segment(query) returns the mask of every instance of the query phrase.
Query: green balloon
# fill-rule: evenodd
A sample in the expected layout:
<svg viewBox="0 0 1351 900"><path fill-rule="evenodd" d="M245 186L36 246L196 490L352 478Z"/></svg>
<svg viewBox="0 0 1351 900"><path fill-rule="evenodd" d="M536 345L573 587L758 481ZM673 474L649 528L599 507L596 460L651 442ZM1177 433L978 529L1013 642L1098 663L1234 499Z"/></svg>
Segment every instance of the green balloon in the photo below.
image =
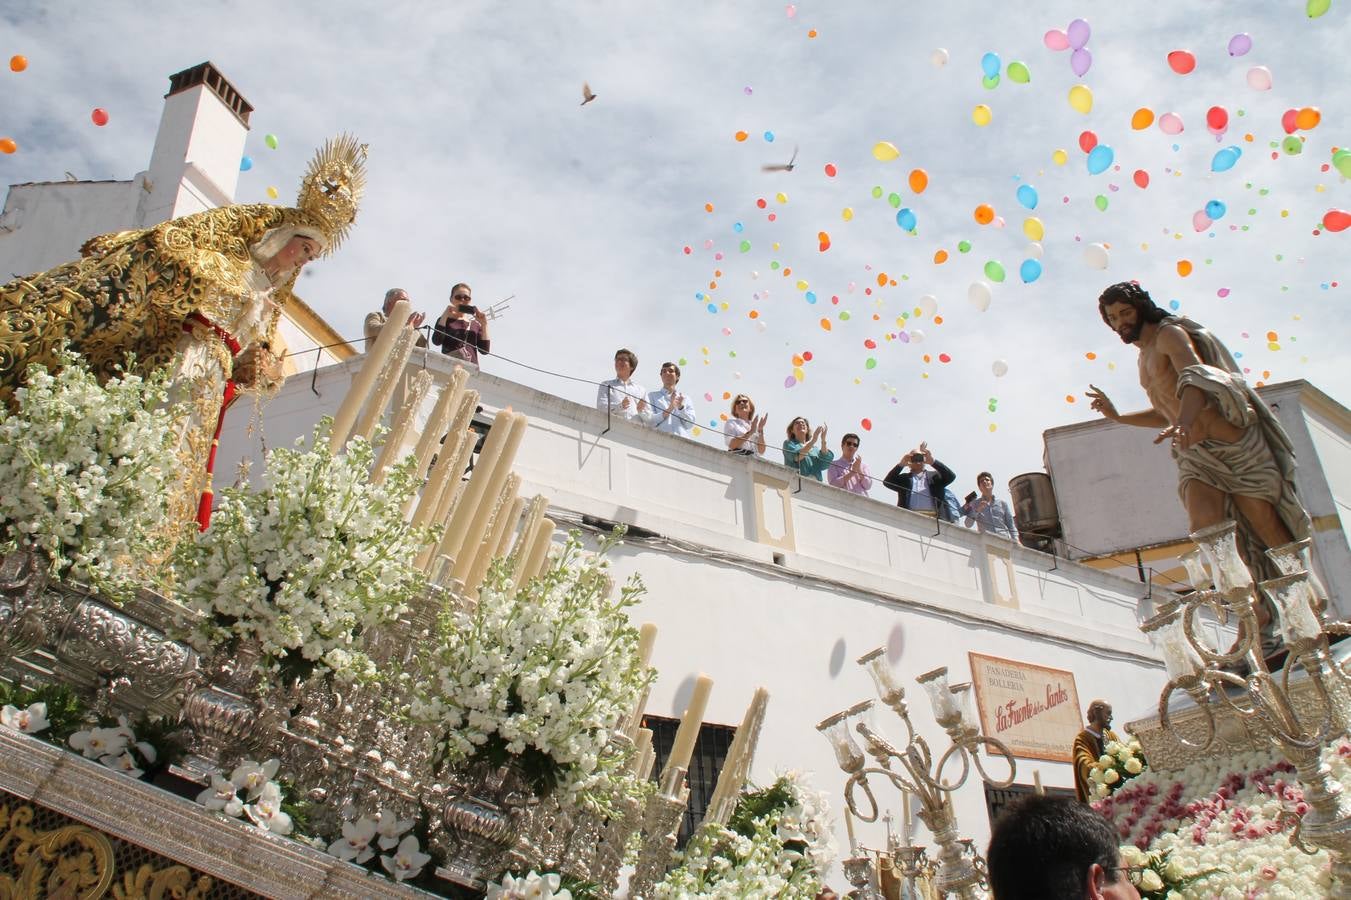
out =
<svg viewBox="0 0 1351 900"><path fill-rule="evenodd" d="M882 197L883 190L881 186L874 186L872 189L872 194L873 198L877 199Z"/></svg>
<svg viewBox="0 0 1351 900"><path fill-rule="evenodd" d="M1026 64L1020 61L1014 61L1009 63L1007 70L1008 78L1015 83L1022 84L1026 84L1030 82L1030 72Z"/></svg>
<svg viewBox="0 0 1351 900"><path fill-rule="evenodd" d="M877 365L877 359L870 357L865 360L865 368L870 370L875 368Z"/></svg>
<svg viewBox="0 0 1351 900"><path fill-rule="evenodd" d="M1000 76L998 74L991 76L983 77L982 82L983 87L988 90L992 90L998 86L1000 82Z"/></svg>
<svg viewBox="0 0 1351 900"><path fill-rule="evenodd" d="M1334 166L1340 174L1351 179L1351 150L1347 150L1343 149L1334 154L1332 160Z"/></svg>
<svg viewBox="0 0 1351 900"><path fill-rule="evenodd" d="M963 240L958 243L958 250L962 253L966 253L970 251L971 247L970 242Z"/></svg>
<svg viewBox="0 0 1351 900"><path fill-rule="evenodd" d="M1302 151L1303 147L1303 143L1296 135L1289 135L1282 140L1282 150L1288 155L1299 155Z"/></svg>
<svg viewBox="0 0 1351 900"><path fill-rule="evenodd" d="M898 193L892 192L887 198L890 205L894 208L899 208L901 204L901 198Z"/></svg>
<svg viewBox="0 0 1351 900"><path fill-rule="evenodd" d="M776 261L771 261L770 266L772 270L778 270L780 267L780 263Z"/></svg>
<svg viewBox="0 0 1351 900"><path fill-rule="evenodd" d="M740 252L744 253L749 252L751 248L751 243L747 240L742 240L739 246Z"/></svg>
<svg viewBox="0 0 1351 900"><path fill-rule="evenodd" d="M984 272L987 278L994 282L999 283L1005 281L1006 273L1004 267L998 261L990 260L984 265Z"/></svg>
<svg viewBox="0 0 1351 900"><path fill-rule="evenodd" d="M848 321L851 317L850 313L846 310L847 311L841 311L838 318L842 321Z"/></svg>
<svg viewBox="0 0 1351 900"><path fill-rule="evenodd" d="M1306 13L1309 18L1316 18L1321 16L1328 12L1331 4L1331 0L1307 0L1306 9Z"/></svg>
<svg viewBox="0 0 1351 900"><path fill-rule="evenodd" d="M1106 196L1100 194L1095 197L1095 206L1100 211L1105 211L1108 207L1108 200Z"/></svg>
<svg viewBox="0 0 1351 900"><path fill-rule="evenodd" d="M275 134L270 134L270 133L265 136L265 144L271 149L278 149L278 139Z"/></svg>

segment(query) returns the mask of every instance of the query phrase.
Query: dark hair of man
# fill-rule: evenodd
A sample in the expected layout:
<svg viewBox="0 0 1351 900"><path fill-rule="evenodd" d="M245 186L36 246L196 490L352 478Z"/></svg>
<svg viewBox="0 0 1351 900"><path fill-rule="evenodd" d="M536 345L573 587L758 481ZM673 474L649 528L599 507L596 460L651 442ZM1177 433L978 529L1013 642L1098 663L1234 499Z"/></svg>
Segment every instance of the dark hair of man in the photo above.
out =
<svg viewBox="0 0 1351 900"><path fill-rule="evenodd" d="M1120 303L1127 303L1135 308L1142 323L1157 323L1171 316L1170 312L1159 307L1153 302L1151 296L1135 282L1120 282L1110 286L1103 291L1098 300L1099 310L1104 323L1109 324L1106 311L1108 306Z"/></svg>
<svg viewBox="0 0 1351 900"><path fill-rule="evenodd" d="M678 381L681 376L681 371L678 365L673 362L664 362L660 368L664 370L669 368L674 371Z"/></svg>
<svg viewBox="0 0 1351 900"><path fill-rule="evenodd" d="M854 433L845 433L842 438L842 444L847 443L851 438L856 444L861 444L861 441L858 435Z"/></svg>
<svg viewBox="0 0 1351 900"><path fill-rule="evenodd" d="M1006 808L995 823L987 852L987 865L992 895L1000 900L1078 900L1086 895L1091 866L1096 863L1105 869L1109 885L1126 876L1121 870L1117 831L1113 825L1091 807L1070 798L1045 796L1033 794L1015 802Z"/></svg>
<svg viewBox="0 0 1351 900"><path fill-rule="evenodd" d="M627 349L621 349L616 351L615 356L615 360L624 359L628 362L631 370L636 372L638 365L638 360L635 354L631 351Z"/></svg>
<svg viewBox="0 0 1351 900"><path fill-rule="evenodd" d="M472 294L472 290L471 286L465 283L458 283L453 285L450 291L452 298L457 291L462 288L471 292Z"/></svg>
<svg viewBox="0 0 1351 900"><path fill-rule="evenodd" d="M977 479L978 485L980 481L988 478L993 484L993 476L988 472L983 471L978 474Z"/></svg>

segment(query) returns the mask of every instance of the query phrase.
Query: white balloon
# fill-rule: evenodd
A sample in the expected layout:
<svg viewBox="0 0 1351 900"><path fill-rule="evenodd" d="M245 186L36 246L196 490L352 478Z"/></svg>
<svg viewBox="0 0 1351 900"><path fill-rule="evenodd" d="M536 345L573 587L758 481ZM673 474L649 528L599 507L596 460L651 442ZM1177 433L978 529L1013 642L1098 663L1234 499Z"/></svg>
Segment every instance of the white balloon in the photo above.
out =
<svg viewBox="0 0 1351 900"><path fill-rule="evenodd" d="M919 307L926 316L932 317L937 312L937 299L931 295L923 295L919 301Z"/></svg>
<svg viewBox="0 0 1351 900"><path fill-rule="evenodd" d="M752 271L751 274L752 279L758 279L759 275L758 271Z"/></svg>
<svg viewBox="0 0 1351 900"><path fill-rule="evenodd" d="M1006 361L1002 359L996 359L992 365L992 372L997 377L1001 377L1008 373L1008 365Z"/></svg>
<svg viewBox="0 0 1351 900"><path fill-rule="evenodd" d="M923 331L918 329L909 330L910 342L913 343L921 343L925 340L925 335Z"/></svg>
<svg viewBox="0 0 1351 900"><path fill-rule="evenodd" d="M767 329L767 325L762 319L757 322L757 330L764 333Z"/></svg>
<svg viewBox="0 0 1351 900"><path fill-rule="evenodd" d="M1035 259L1043 259L1044 249L1040 242L1032 242L1028 244L1026 251L1026 256Z"/></svg>
<svg viewBox="0 0 1351 900"><path fill-rule="evenodd" d="M981 312L987 311L992 299L992 293L990 285L983 281L976 281L971 284L968 290L968 301Z"/></svg>
<svg viewBox="0 0 1351 900"><path fill-rule="evenodd" d="M1108 249L1102 243L1094 243L1085 248L1084 254L1084 258L1088 265L1096 269L1102 270L1107 268L1110 260Z"/></svg>
<svg viewBox="0 0 1351 900"><path fill-rule="evenodd" d="M1264 66L1257 66L1250 69L1245 77L1250 88L1259 91L1266 91L1271 89L1272 85L1272 76L1270 70Z"/></svg>
<svg viewBox="0 0 1351 900"><path fill-rule="evenodd" d="M949 52L943 48L936 48L931 55L931 61L934 66L940 68L946 65L949 60Z"/></svg>

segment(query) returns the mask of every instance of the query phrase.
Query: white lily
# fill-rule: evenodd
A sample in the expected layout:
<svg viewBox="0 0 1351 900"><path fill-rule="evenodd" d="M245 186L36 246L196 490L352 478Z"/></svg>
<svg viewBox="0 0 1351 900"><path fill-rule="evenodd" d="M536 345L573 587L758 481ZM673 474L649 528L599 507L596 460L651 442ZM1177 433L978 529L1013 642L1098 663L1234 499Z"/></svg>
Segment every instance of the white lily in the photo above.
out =
<svg viewBox="0 0 1351 900"><path fill-rule="evenodd" d="M376 832L379 836L379 848L387 850L393 848L399 843L400 839L414 824L413 819L399 819L397 815L389 810L381 809L378 814L376 828Z"/></svg>
<svg viewBox="0 0 1351 900"><path fill-rule="evenodd" d="M127 737L116 728L93 728L88 730L78 731L71 735L68 742L72 748L81 752L88 758L95 759L107 756L115 756L125 752L127 745Z"/></svg>
<svg viewBox="0 0 1351 900"><path fill-rule="evenodd" d="M143 774L143 770L137 767L136 761L129 751L118 755L107 755L100 758L100 762L107 767L113 769L133 778L138 778Z"/></svg>
<svg viewBox="0 0 1351 900"><path fill-rule="evenodd" d="M50 726L47 716L47 708L45 702L37 702L22 710L9 704L0 709L0 724L17 731L30 734L41 732Z"/></svg>
<svg viewBox="0 0 1351 900"><path fill-rule="evenodd" d="M334 841L328 847L329 853L342 859L359 864L363 864L374 856L376 850L370 846L377 833L377 821L367 816L364 816L354 821L344 822L342 826L342 838Z"/></svg>
<svg viewBox="0 0 1351 900"><path fill-rule="evenodd" d="M243 804L237 794L237 789L232 782L214 774L211 786L199 793L196 801L208 809L220 811L232 817L239 817L243 811Z"/></svg>
<svg viewBox="0 0 1351 900"><path fill-rule="evenodd" d="M278 759L274 759L261 764L252 760L243 760L234 770L231 775L230 780L236 788L246 791L249 800L254 800L259 797L265 787L277 773L280 764Z"/></svg>
<svg viewBox="0 0 1351 900"><path fill-rule="evenodd" d="M570 890L560 890L561 877L555 873L539 874L532 870L526 875L515 877L510 874L505 875L500 885L489 885L485 900L572 900Z"/></svg>
<svg viewBox="0 0 1351 900"><path fill-rule="evenodd" d="M381 855L381 864L399 882L416 877L430 859L429 855L421 852L416 836L409 834L402 839L393 855ZM567 900L571 900L570 894Z"/></svg>
<svg viewBox="0 0 1351 900"><path fill-rule="evenodd" d="M291 817L280 809L282 800L279 786L274 782L268 781L260 792L255 803L245 807L246 814L260 829L281 835L289 835L293 828Z"/></svg>

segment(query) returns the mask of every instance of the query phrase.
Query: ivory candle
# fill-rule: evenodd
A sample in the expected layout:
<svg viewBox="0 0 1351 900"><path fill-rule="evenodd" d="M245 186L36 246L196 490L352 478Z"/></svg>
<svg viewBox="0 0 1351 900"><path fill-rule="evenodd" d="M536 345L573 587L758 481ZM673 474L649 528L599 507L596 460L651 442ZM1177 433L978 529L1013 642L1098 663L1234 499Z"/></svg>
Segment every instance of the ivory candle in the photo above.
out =
<svg viewBox="0 0 1351 900"><path fill-rule="evenodd" d="M420 436L414 452L418 460L418 466L415 473L416 478L420 479L426 476L433 456L442 437L448 432L450 419L460 401L467 375L462 367L456 366L449 382L441 391L424 430Z"/></svg>
<svg viewBox="0 0 1351 900"><path fill-rule="evenodd" d="M902 790L902 807L903 811L902 824L902 829L903 839L907 847L913 845L913 823L911 805L911 797L908 791Z"/></svg>
<svg viewBox="0 0 1351 900"><path fill-rule="evenodd" d="M671 753L663 770L662 780L665 781L671 771L676 768L688 769L702 723L713 681L707 676L701 673L696 680L692 694L677 731Z"/></svg>
<svg viewBox="0 0 1351 900"><path fill-rule="evenodd" d="M653 733L650 729L638 728L631 764L633 773L642 778L641 766L651 751Z"/></svg>
<svg viewBox="0 0 1351 900"><path fill-rule="evenodd" d="M386 468L398 458L415 413L431 386L432 378L429 372L421 371L414 376L408 395L393 422L372 472L372 482L378 484L384 481Z"/></svg>
<svg viewBox="0 0 1351 900"><path fill-rule="evenodd" d="M473 473L464 488L462 498L446 523L442 538L437 548L437 555L443 554L454 559L459 556L459 550L467 535L473 511L486 493L490 471L509 435L514 414L507 408L499 412L488 434Z"/></svg>
<svg viewBox="0 0 1351 900"><path fill-rule="evenodd" d="M451 503L463 484L458 475L463 469L477 437L473 431L465 430L457 436L449 435L434 469L431 482L424 492L424 502L420 504L414 519L416 524L439 523L444 527L445 517L439 510ZM428 572L433 571L425 563L439 557L435 552L439 542L435 540L420 553L418 565Z"/></svg>
<svg viewBox="0 0 1351 900"><path fill-rule="evenodd" d="M473 451L477 445L479 434L468 427L477 403L478 391L466 391L462 397L461 404L451 424L451 433L464 435L468 443L456 443L451 464L451 472L446 488L435 500L430 520L444 524L447 523L455 500L463 490L465 482L463 475L467 468Z"/></svg>
<svg viewBox="0 0 1351 900"><path fill-rule="evenodd" d="M554 521L546 517L538 523L530 549L530 554L525 563L523 578L526 582L537 576L544 570L548 560L548 555L556 528Z"/></svg>
<svg viewBox="0 0 1351 900"><path fill-rule="evenodd" d="M749 772L750 764L749 755L753 753L752 742L759 729L768 698L768 691L760 686L755 692L730 746L709 804L709 809L717 813L724 802L730 801L738 795Z"/></svg>
<svg viewBox="0 0 1351 900"><path fill-rule="evenodd" d="M1039 769L1034 769L1033 774L1034 788L1037 795L1045 795L1045 790L1042 783Z"/></svg>
<svg viewBox="0 0 1351 900"><path fill-rule="evenodd" d="M479 586L486 575L489 566L495 555L496 547L507 527L510 511L515 502L520 483L520 476L510 472L497 497L491 521L487 526L481 540L474 540L472 533L469 539L473 542L472 559L465 582L468 593L472 596L477 596Z"/></svg>
<svg viewBox="0 0 1351 900"><path fill-rule="evenodd" d="M368 401L358 420L354 434L370 440L388 405L404 375L417 333L409 326L402 327L394 348L378 376Z"/></svg>
<svg viewBox="0 0 1351 900"><path fill-rule="evenodd" d="M523 414L512 414L507 435L496 456L490 460L490 469L483 473L486 482L475 503L464 510L469 520L457 553L450 554L455 560L452 577L467 584L469 575L474 565L478 545L486 534L490 517L493 511L492 500L499 496L509 476L518 449L525 435L528 420ZM470 483L480 478L477 466Z"/></svg>
<svg viewBox="0 0 1351 900"><path fill-rule="evenodd" d="M524 498L516 497L512 503L511 509L507 511L505 523L493 552L493 559L506 557L516 525L520 521L526 502Z"/></svg>
<svg viewBox="0 0 1351 900"><path fill-rule="evenodd" d="M525 519L520 528L518 536L512 548L513 565L512 584L519 586L524 580L526 567L535 533L547 510L548 502L544 495L537 495L531 500Z"/></svg>
<svg viewBox="0 0 1351 900"><path fill-rule="evenodd" d="M335 453L345 445L359 411L366 400L376 377L380 372L404 329L385 327L381 331L351 385L335 416L330 439L330 451ZM402 300L395 304L386 322L406 322L411 308L410 301Z"/></svg>
<svg viewBox="0 0 1351 900"><path fill-rule="evenodd" d="M658 627L652 623L645 623L640 626L638 652L640 664L643 668L649 667L654 647Z"/></svg>

